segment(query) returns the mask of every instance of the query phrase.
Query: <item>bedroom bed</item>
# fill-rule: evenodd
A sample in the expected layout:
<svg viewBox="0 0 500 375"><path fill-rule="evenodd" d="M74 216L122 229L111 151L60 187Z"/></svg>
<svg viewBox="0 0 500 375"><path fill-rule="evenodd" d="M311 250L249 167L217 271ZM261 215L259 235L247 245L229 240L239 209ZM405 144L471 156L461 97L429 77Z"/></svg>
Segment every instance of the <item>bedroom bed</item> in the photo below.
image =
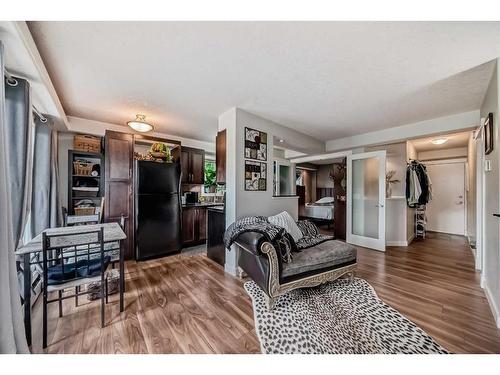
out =
<svg viewBox="0 0 500 375"><path fill-rule="evenodd" d="M324 197L313 203L307 203L299 207L299 216L304 219L309 219L313 221L326 223L329 225L333 223L334 217L334 197Z"/></svg>

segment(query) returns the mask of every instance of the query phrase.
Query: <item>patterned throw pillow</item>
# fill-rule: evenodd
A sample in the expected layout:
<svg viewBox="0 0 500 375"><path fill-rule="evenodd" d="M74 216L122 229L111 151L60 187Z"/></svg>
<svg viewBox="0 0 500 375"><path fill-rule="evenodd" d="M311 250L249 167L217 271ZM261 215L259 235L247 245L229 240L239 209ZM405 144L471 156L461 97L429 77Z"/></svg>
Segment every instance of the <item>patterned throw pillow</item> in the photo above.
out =
<svg viewBox="0 0 500 375"><path fill-rule="evenodd" d="M283 228L290 234L295 242L301 239L303 235L301 231L292 217L287 211L284 211L279 214L272 216L268 217L268 221L272 224Z"/></svg>
<svg viewBox="0 0 500 375"><path fill-rule="evenodd" d="M319 235L319 230L317 226L312 222L308 220L301 220L297 222L297 225L301 232L304 237L314 237L318 235Z"/></svg>

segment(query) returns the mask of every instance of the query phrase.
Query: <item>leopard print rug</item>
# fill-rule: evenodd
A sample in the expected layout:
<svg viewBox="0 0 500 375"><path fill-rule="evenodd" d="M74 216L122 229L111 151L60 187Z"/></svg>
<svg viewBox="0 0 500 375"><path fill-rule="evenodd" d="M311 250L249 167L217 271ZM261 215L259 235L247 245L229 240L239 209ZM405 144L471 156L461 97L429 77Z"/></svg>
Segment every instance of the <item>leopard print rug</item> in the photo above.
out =
<svg viewBox="0 0 500 375"><path fill-rule="evenodd" d="M342 279L313 288L295 290L279 297L272 312L267 310L261 289L252 281L245 283L244 287L252 299L254 312L256 331L261 344L261 352L268 354L289 354L293 353L326 354L415 354L446 353L448 352L422 330L394 309L379 299L371 285L362 279L356 277L353 281Z"/></svg>

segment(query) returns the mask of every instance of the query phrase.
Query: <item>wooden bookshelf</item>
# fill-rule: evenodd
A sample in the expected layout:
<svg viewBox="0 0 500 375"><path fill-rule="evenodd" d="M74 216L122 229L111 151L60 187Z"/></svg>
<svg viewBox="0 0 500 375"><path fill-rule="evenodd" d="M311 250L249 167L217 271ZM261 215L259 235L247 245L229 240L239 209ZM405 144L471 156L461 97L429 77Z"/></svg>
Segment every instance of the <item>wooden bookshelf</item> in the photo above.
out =
<svg viewBox="0 0 500 375"><path fill-rule="evenodd" d="M101 202L104 196L104 155L100 153L95 153L72 150L68 150L68 214L73 215L75 214L75 204L82 200L91 200L94 202L95 206L99 208L101 206ZM74 173L74 168L73 163L78 160L85 160L95 164L99 164L100 171L98 176L93 176L77 174ZM73 187L97 187L99 188L97 196L75 196Z"/></svg>

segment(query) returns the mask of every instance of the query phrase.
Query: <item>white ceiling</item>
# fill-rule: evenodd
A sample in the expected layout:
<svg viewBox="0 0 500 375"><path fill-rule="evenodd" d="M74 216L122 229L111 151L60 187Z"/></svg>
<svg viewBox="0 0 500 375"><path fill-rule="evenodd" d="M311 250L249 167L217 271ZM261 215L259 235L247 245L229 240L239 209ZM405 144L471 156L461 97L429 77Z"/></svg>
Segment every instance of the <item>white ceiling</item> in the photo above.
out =
<svg viewBox="0 0 500 375"><path fill-rule="evenodd" d="M430 137L413 140L410 142L414 145L416 152L425 151L442 150L451 148L466 147L468 146L468 142L471 132L462 132L437 136ZM436 145L431 142L432 140L439 138L445 138L448 140L444 144Z"/></svg>
<svg viewBox="0 0 500 375"><path fill-rule="evenodd" d="M158 131L203 140L214 140L218 115L231 107L236 106L322 140L334 139L475 109L480 107L494 64L484 64L500 55L500 23L495 22L234 22L30 22L29 26L65 109L68 115L119 124L134 118L136 113L143 113L156 125Z"/></svg>

